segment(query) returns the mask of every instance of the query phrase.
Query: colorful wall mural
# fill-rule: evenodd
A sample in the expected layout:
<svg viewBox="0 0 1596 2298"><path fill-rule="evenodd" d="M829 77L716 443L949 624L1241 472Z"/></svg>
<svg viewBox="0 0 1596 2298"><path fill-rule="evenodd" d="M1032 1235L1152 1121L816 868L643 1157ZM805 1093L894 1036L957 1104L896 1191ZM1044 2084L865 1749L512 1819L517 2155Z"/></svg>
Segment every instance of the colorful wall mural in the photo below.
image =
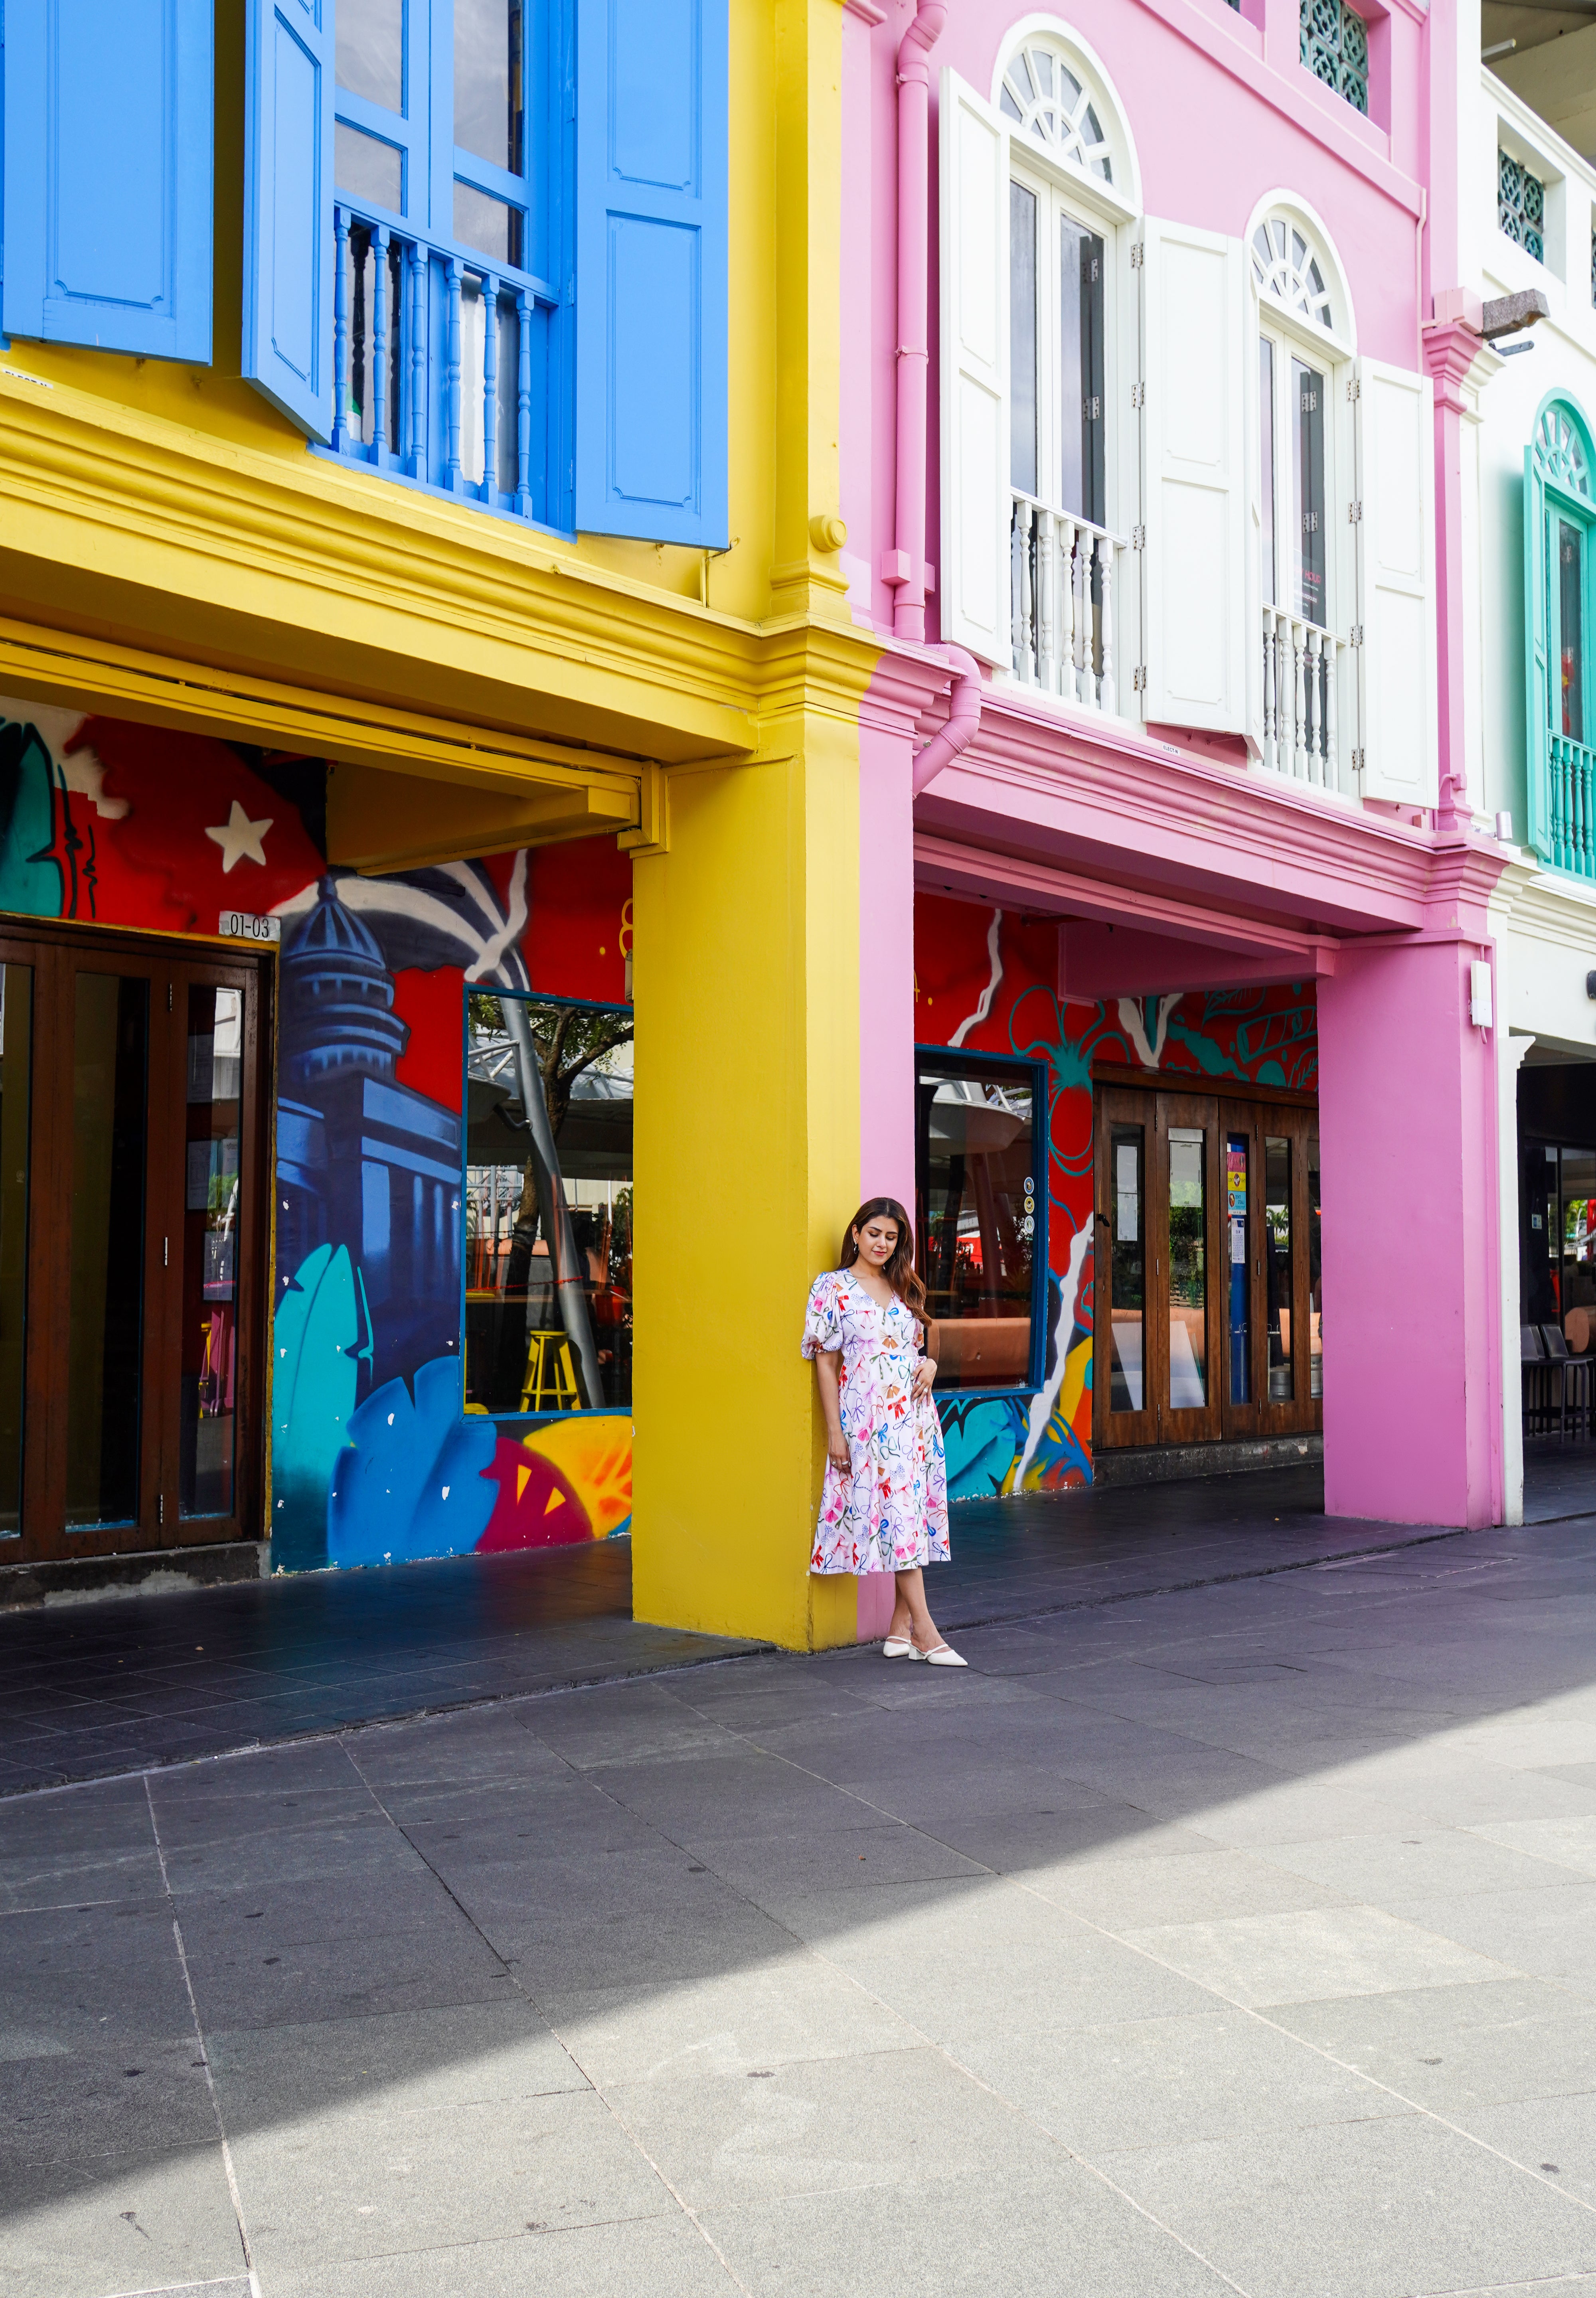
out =
<svg viewBox="0 0 1596 2298"><path fill-rule="evenodd" d="M464 1014L467 986L624 1003L631 865L608 838L373 880L327 866L325 767L322 762L116 720L0 699L0 910L176 934L213 934L225 910L280 918L275 1111L277 1174L270 1438L272 1566L293 1570L571 1542L622 1532L631 1521L632 1422L624 1412L507 1420L462 1409L461 1296Z"/></svg>
<svg viewBox="0 0 1596 2298"><path fill-rule="evenodd" d="M950 1498L1085 1485L1091 1481L1094 1266L1093 1064L1142 1070L1153 1079L1239 1079L1307 1093L1318 1088L1316 1013L1312 985L1097 1001L1060 999L1059 930L1053 923L922 892L915 905L915 1026L917 1041L1025 1057L1046 1064L1049 1080L1047 1350L1044 1386L1034 1397L974 1395L940 1400Z"/></svg>

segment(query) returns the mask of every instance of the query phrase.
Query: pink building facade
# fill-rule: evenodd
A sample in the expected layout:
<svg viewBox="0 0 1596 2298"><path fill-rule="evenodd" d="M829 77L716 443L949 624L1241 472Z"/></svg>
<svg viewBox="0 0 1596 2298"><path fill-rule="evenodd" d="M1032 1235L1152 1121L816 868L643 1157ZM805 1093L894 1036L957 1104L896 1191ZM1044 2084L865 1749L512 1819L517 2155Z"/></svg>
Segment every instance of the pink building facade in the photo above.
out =
<svg viewBox="0 0 1596 2298"><path fill-rule="evenodd" d="M1455 201L1429 201L1431 175L1454 179L1458 22L1405 1L1302 14L1295 0L1102 0L1086 17L980 0L846 0L841 496L853 618L888 641L862 728L861 1035L864 1184L914 1203L929 1276L952 1490L967 1496L1323 1456L1330 1513L1477 1526L1511 1513L1503 1374L1499 1086L1491 897L1509 860L1470 791L1461 723L1460 434L1476 336L1459 327Z"/></svg>

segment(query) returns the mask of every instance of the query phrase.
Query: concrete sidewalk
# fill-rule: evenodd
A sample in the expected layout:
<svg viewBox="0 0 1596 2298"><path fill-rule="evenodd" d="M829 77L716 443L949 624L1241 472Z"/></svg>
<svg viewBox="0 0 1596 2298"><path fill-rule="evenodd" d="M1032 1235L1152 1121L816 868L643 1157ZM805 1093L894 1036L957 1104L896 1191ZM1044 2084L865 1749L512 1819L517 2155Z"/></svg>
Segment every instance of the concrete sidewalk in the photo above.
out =
<svg viewBox="0 0 1596 2298"><path fill-rule="evenodd" d="M381 1720L437 1713L556 1689L608 1682L717 1661L765 1645L648 1626L631 1618L631 1542L621 1540L572 1548L112 1597L0 1614L0 1795L146 1769ZM1132 1491L1076 1492L961 1504L955 1512L954 1563L932 1575L938 1614L949 1627L1112 1602L1154 1591L1295 1569L1311 1561L1426 1541L1426 1530L1326 1519L1319 1470L1311 1467Z"/></svg>
<svg viewBox="0 0 1596 2298"><path fill-rule="evenodd" d="M766 1656L16 1799L0 1807L1 2294L81 2298L195 2286L269 2298L596 2298L1067 2292L1087 2298L1388 2298L1596 2289L1596 1523L1583 1520L1112 1601L966 1633L967 1674L850 1653L808 1660Z"/></svg>

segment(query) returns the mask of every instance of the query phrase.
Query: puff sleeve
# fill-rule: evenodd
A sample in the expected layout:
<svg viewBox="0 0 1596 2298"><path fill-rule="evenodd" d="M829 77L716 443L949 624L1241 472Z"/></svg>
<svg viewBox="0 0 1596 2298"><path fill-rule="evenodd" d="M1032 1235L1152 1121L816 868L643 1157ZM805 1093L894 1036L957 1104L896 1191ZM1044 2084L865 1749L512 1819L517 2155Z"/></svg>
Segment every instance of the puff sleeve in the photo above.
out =
<svg viewBox="0 0 1596 2298"><path fill-rule="evenodd" d="M838 1352L842 1349L842 1330L838 1286L834 1272L826 1272L815 1279L808 1297L801 1352L805 1358L812 1360L817 1354Z"/></svg>

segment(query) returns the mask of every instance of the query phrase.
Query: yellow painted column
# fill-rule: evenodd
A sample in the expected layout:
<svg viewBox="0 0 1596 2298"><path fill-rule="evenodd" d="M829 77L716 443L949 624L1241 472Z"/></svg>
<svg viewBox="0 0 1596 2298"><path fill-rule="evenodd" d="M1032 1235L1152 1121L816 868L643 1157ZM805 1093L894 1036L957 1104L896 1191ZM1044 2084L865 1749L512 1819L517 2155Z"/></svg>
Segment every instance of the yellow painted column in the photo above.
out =
<svg viewBox="0 0 1596 2298"><path fill-rule="evenodd" d="M825 1454L813 1373L798 1353L806 1292L815 1274L835 1262L841 1232L859 1197L857 715L805 707L773 724L756 763L675 769L670 774L668 849L637 858L634 877L635 1119L633 1605L639 1619L814 1649L855 1639L856 1582L806 1573Z"/></svg>

